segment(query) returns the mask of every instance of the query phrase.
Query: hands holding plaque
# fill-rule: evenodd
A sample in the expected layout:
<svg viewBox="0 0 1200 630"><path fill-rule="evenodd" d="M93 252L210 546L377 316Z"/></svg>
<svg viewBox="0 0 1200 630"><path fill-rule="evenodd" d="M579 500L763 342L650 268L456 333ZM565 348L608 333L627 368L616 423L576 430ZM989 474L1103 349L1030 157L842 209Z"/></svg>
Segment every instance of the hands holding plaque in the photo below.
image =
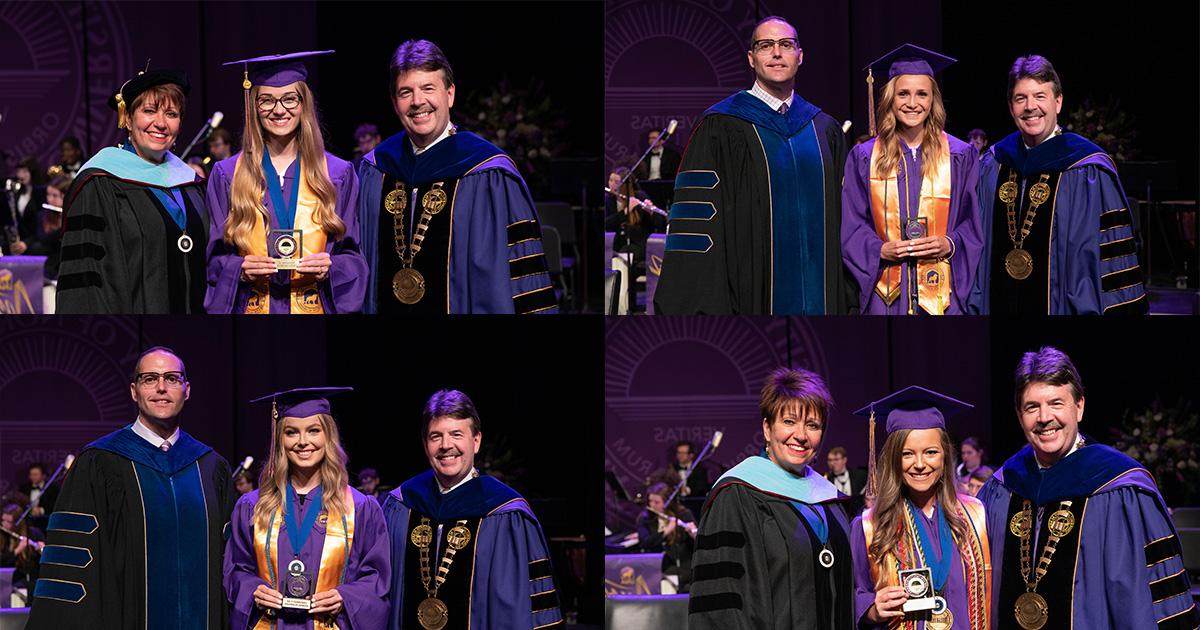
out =
<svg viewBox="0 0 1200 630"><path fill-rule="evenodd" d="M302 230L277 229L269 231L267 241L267 256L248 255L244 256L241 268L241 282L251 283L280 271L293 270L299 273L312 275L319 282L328 279L332 260L328 253L322 252L304 255L303 250Z"/></svg>
<svg viewBox="0 0 1200 630"><path fill-rule="evenodd" d="M298 229L273 229L268 232L267 239L267 247L268 257L272 259L277 270L293 270L298 268L303 254L302 244L303 240L303 231Z"/></svg>
<svg viewBox="0 0 1200 630"><path fill-rule="evenodd" d="M904 240L890 241L883 243L880 254L881 259L891 262L900 262L906 259L942 258L950 254L952 247L948 237L944 236L928 236L928 222L926 217L917 217L904 220L901 226Z"/></svg>

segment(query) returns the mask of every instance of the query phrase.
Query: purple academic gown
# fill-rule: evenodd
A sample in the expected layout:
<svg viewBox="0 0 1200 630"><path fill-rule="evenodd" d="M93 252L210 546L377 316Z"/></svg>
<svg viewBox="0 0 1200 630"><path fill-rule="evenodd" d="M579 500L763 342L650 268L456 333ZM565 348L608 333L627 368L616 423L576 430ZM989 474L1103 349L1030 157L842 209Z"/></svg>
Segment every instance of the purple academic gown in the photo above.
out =
<svg viewBox="0 0 1200 630"><path fill-rule="evenodd" d="M1049 506L1045 514L1056 508L1056 502L1065 497L1088 496L1080 529L1070 614L1071 628L1132 628L1195 627L1198 622L1174 525L1153 479L1139 463L1110 447L1094 444L1075 451L1047 470L1038 472L1028 445L1007 461L977 495L985 505L993 571L992 608L992 628L1016 628L1012 601L1000 601L1006 540L1010 539L1008 519L1010 501L1023 501L1014 488L1031 495L1033 505ZM1071 549L1058 549L1051 562L1059 562ZM1038 541L1036 554L1040 554L1044 541ZM1051 606L1062 606L1062 601L1050 601ZM1172 618L1174 625L1158 624Z"/></svg>
<svg viewBox="0 0 1200 630"><path fill-rule="evenodd" d="M843 218L841 230L844 262L860 287L860 303L863 314L885 315L903 315L909 311L904 291L890 306L886 305L875 290L883 261L879 254L884 241L877 236L870 203L869 177L871 153L876 140L872 139L853 147L846 161L842 203ZM964 314L983 246L977 207L978 153L972 146L947 134L950 149L951 191L947 236L954 242L950 259L952 284L950 298L945 314ZM916 175L921 173L922 160L918 149L915 155L911 150L902 152L906 166L897 168L897 189L909 191L907 207L916 209L920 201L920 177L914 176L910 185L906 180L904 171ZM899 203L902 210L906 207L904 203Z"/></svg>
<svg viewBox="0 0 1200 630"><path fill-rule="evenodd" d="M344 581L337 588L343 600L343 608L334 621L343 629L382 629L385 623L391 582L390 545L383 514L378 502L351 488L355 509L354 534L350 542L351 550L347 561ZM259 576L254 545L253 513L260 491L254 490L241 497L235 505L231 523L232 532L226 547L224 563L224 586L227 599L231 602L230 627L234 630L253 628L262 612L254 603L253 593L259 584L267 584ZM318 522L314 526L299 556L310 572L319 566L325 538L325 527ZM287 565L293 560L286 527L277 521L278 545L277 576L287 574ZM273 626L276 630L313 629L311 617L300 613L297 617L281 615Z"/></svg>
<svg viewBox="0 0 1200 630"><path fill-rule="evenodd" d="M367 266L359 247L357 213L358 179L350 163L326 152L328 175L336 190L336 212L345 225L345 236L339 241L327 240L325 250L332 257L329 278L320 284L321 299L326 314L361 312L368 281ZM239 153L216 164L209 176L207 198L211 218L208 255L208 288L204 305L207 313L243 313L250 296L249 285L240 281L242 257L235 246L224 241L224 228L230 209L231 187ZM290 313L289 272L278 272L272 279L270 311L273 315ZM298 176L298 161L293 161L285 171L282 189L285 202L290 204L291 181ZM271 196L265 193L263 197L270 221L269 229L279 229Z"/></svg>
<svg viewBox="0 0 1200 630"><path fill-rule="evenodd" d="M871 573L861 516L852 521L850 537L854 566L855 596L855 616L859 628L886 628L887 624L873 624L865 620L864 616L875 600L874 582L871 577ZM961 556L957 545L952 545L952 555L950 571L942 596L946 599L948 607L953 616L955 627L967 627L969 618L968 609L968 591L963 573ZM941 560L940 539L936 518L927 517L923 512L918 511L918 518L923 519L926 530L930 535L934 549L931 562ZM917 630L924 630L925 621L917 621Z"/></svg>

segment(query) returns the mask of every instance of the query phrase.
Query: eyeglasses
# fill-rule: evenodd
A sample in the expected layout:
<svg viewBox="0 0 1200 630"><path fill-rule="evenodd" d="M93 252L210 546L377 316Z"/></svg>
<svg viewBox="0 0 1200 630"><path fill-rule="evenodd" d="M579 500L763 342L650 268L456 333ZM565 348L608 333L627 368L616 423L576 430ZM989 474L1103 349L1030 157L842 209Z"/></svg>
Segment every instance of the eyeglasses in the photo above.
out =
<svg viewBox="0 0 1200 630"><path fill-rule="evenodd" d="M791 53L798 49L798 42L796 38L783 38L778 40L765 39L761 40L757 40L752 43L751 49L756 54L765 54L771 52L778 45L782 53Z"/></svg>
<svg viewBox="0 0 1200 630"><path fill-rule="evenodd" d="M148 372L140 373L135 376L135 383L141 387L146 388L155 387L162 380L168 388L178 388L183 386L186 382L186 378L184 372L173 371L161 373L153 372Z"/></svg>
<svg viewBox="0 0 1200 630"><path fill-rule="evenodd" d="M282 97L277 98L267 95L261 95L257 98L256 105L259 112L266 113L273 111L277 104L282 104L285 109L290 111L298 106L302 100L298 94L294 93L288 93Z"/></svg>

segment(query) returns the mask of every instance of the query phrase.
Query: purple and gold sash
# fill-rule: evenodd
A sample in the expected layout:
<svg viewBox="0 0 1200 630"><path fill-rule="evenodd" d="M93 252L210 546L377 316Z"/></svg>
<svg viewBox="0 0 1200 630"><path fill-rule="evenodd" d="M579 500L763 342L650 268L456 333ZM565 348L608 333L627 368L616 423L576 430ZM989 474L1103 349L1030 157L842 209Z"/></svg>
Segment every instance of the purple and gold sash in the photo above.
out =
<svg viewBox="0 0 1200 630"><path fill-rule="evenodd" d="M931 178L921 178L920 199L916 216L927 219L928 236L944 236L947 230L951 193L951 176L949 142L944 133L942 147L936 158L934 174ZM869 166L871 208L877 235L886 242L904 240L899 205L901 196L898 190L897 173L894 169L885 180L876 177L876 164L881 152L881 143L877 141L873 147ZM917 261L918 304L929 314L942 315L948 305L951 288L949 262L945 259ZM890 264L882 267L875 291L887 305L891 305L902 292L903 284L902 264ZM903 158L897 168L906 168ZM906 204L908 197L906 190L904 197Z"/></svg>
<svg viewBox="0 0 1200 630"><path fill-rule="evenodd" d="M330 520L326 511L322 509L316 521L325 526L325 536L313 594L332 589L342 583L354 535L355 521L354 502L351 490L347 486L343 510L344 518ZM254 527L254 545L258 575L276 591L281 590L278 577L272 564L278 561L278 543L279 533L283 528L283 506L281 505L267 527L263 528L256 520ZM314 619L314 630L339 630L332 615L324 615ZM274 624L275 618L262 615L252 630L270 630Z"/></svg>
<svg viewBox="0 0 1200 630"><path fill-rule="evenodd" d="M302 256L325 251L327 236L323 228L312 219L318 203L318 199L304 176L303 169L299 169L300 185L294 227L302 232ZM317 285L312 276L293 271L291 275L290 292L291 314L323 314L324 310ZM251 294L245 310L245 314L269 314L269 277L262 277L251 286ZM256 219L250 235L250 251L239 251L241 255L267 256L266 227L262 213L256 213ZM236 163L234 177L242 162L240 158Z"/></svg>
<svg viewBox="0 0 1200 630"><path fill-rule="evenodd" d="M964 579L967 589L969 620L968 629L973 630L989 630L989 613L992 578L990 562L990 549L986 532L984 507L978 500L960 495L959 514L971 527L965 541L954 539L959 552ZM880 559L869 556L871 576L876 590L888 586L899 586L899 569L913 568L918 564L915 558L916 533L904 531L898 540L897 548ZM873 537L874 526L872 516L873 510L868 509L861 515L866 548L869 552ZM916 629L916 622L900 618L891 620L889 628Z"/></svg>

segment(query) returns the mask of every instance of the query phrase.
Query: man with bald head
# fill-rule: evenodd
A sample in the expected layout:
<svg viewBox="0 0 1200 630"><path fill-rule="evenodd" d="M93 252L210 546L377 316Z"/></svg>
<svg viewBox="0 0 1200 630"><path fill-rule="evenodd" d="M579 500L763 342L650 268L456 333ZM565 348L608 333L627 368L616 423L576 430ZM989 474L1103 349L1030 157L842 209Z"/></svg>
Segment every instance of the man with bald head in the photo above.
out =
<svg viewBox="0 0 1200 630"><path fill-rule="evenodd" d="M857 309L856 290L842 263L840 243L840 179L847 151L844 135L836 120L794 93L795 78L804 57L795 28L781 17L771 16L758 23L749 38L746 61L756 77L750 89L736 93L708 109L692 133L677 176L662 270L655 298L657 312L671 314L841 314Z"/></svg>
<svg viewBox="0 0 1200 630"><path fill-rule="evenodd" d="M34 588L29 630L84 628L170 628L201 630L228 628L227 606L221 585L224 535L233 503L230 465L221 456L180 429L179 416L191 390L183 360L169 348L153 347L140 354L130 379L130 394L139 411L133 423L85 446L69 471L49 521L40 577Z"/></svg>

